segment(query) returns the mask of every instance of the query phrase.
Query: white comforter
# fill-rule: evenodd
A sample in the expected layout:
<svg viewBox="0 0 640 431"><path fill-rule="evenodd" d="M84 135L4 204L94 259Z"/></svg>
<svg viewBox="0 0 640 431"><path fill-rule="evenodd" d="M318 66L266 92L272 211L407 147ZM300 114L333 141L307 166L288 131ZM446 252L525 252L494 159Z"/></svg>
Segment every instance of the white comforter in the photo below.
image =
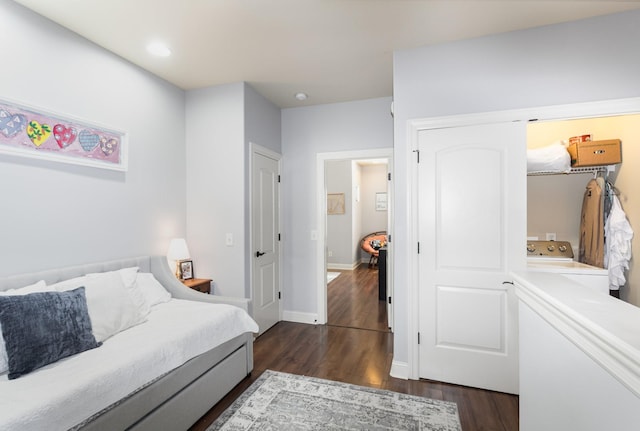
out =
<svg viewBox="0 0 640 431"><path fill-rule="evenodd" d="M191 359L245 332L258 332L258 326L242 309L233 306L172 299L168 302L154 306L145 323L126 330L105 341L101 347L70 357L49 365L20 378L9 381L6 374L0 377L0 430L58 430L68 429L130 394L145 384Z"/></svg>

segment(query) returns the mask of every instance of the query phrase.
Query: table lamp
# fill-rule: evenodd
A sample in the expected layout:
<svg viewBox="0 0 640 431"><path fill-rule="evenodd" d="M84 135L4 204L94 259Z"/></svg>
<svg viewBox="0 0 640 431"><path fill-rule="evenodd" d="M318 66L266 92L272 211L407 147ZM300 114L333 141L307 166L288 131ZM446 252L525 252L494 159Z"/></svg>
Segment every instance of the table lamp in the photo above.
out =
<svg viewBox="0 0 640 431"><path fill-rule="evenodd" d="M190 255L185 238L173 238L170 243L167 254L167 259L175 262L175 268L176 266L175 274L178 279L180 279L180 261L190 258Z"/></svg>

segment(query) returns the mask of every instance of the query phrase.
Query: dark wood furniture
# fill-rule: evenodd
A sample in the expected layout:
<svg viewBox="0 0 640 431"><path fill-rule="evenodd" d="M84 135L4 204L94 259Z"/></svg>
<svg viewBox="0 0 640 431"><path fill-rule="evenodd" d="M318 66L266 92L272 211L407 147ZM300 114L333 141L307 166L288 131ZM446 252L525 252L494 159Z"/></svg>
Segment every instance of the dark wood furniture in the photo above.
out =
<svg viewBox="0 0 640 431"><path fill-rule="evenodd" d="M386 301L387 297L386 278L387 280L387 267L386 263L387 259L387 249L383 247L379 249L378 264L378 299L381 301Z"/></svg>
<svg viewBox="0 0 640 431"><path fill-rule="evenodd" d="M211 283L212 279L203 279L193 278L195 279L182 280L183 284L197 291L208 294L210 293Z"/></svg>

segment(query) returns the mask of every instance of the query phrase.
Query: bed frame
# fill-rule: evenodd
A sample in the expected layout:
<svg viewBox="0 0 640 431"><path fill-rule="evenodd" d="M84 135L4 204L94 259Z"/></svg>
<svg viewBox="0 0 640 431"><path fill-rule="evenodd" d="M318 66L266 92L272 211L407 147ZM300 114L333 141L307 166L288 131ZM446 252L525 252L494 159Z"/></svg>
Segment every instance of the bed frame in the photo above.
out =
<svg viewBox="0 0 640 431"><path fill-rule="evenodd" d="M160 429L175 430L187 430L253 370L253 334L246 333L194 358L135 393L95 415L73 429L90 430L156 430ZM82 265L15 276L0 278L0 291L22 287L42 280L50 284L91 273L112 271L137 265L141 272L151 272L170 293L174 298L235 305L249 312L250 300L242 298L234 298L209 295L190 289L177 280L171 271L164 256L144 256L129 259Z"/></svg>

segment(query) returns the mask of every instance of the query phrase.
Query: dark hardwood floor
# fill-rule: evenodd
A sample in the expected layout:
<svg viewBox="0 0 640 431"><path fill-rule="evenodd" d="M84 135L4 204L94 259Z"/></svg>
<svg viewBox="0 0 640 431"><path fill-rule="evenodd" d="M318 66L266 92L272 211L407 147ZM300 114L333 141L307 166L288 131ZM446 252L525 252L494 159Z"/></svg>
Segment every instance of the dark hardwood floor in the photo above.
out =
<svg viewBox="0 0 640 431"><path fill-rule="evenodd" d="M393 352L393 334L386 330L386 310L373 304L368 307L383 311L385 316L369 316L367 310L360 315L356 311L354 320L349 320L348 315L363 306L352 302L373 303L367 296L374 296L377 302L377 285L372 288L370 280L377 271L360 267L358 271L342 274L328 287L342 293L338 295L329 294L329 325L311 325L287 322L280 322L255 340L254 347L254 371L192 427L192 431L204 431L231 403L267 369L328 379L426 397L457 402L463 431L517 431L519 427L518 404L517 396L425 380L418 381L397 379L389 376ZM346 287L350 280L356 280L362 288ZM334 285L341 278L342 283Z"/></svg>
<svg viewBox="0 0 640 431"><path fill-rule="evenodd" d="M378 269L369 267L364 263L352 271L333 271L341 274L327 285L328 325L341 326L384 331L388 331L386 303L378 300Z"/></svg>

